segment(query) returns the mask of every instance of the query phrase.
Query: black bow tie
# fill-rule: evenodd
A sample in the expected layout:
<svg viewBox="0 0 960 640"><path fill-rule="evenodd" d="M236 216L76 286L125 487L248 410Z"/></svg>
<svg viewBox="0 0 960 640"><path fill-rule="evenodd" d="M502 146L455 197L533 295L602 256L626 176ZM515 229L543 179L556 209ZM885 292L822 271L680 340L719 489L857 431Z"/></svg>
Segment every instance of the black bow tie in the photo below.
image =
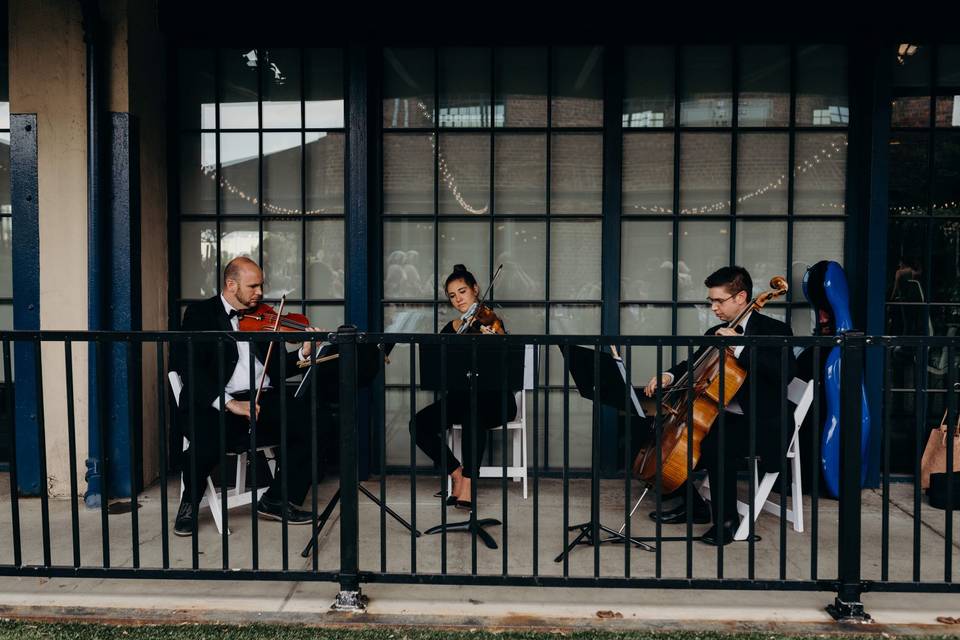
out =
<svg viewBox="0 0 960 640"><path fill-rule="evenodd" d="M231 309L228 313L228 320L240 316L240 311L239 311L235 309Z"/></svg>

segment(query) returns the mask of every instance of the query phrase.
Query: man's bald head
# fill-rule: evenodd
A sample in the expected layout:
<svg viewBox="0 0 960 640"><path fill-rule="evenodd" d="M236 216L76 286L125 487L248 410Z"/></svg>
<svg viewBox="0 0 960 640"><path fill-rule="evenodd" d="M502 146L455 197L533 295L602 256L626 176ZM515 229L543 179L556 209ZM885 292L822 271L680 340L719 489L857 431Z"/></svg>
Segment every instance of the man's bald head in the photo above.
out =
<svg viewBox="0 0 960 640"><path fill-rule="evenodd" d="M263 274L256 262L245 256L241 256L233 259L225 266L223 276L223 295L233 307L239 309L256 307L262 297Z"/></svg>

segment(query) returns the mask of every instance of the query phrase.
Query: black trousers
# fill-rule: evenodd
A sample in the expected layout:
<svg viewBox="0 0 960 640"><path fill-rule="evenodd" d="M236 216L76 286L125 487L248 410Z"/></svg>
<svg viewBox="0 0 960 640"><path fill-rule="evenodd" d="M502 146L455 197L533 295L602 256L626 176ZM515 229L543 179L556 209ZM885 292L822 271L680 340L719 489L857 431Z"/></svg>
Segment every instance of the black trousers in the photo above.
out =
<svg viewBox="0 0 960 640"><path fill-rule="evenodd" d="M416 444L439 467L441 460L441 450L446 449L446 473L450 474L462 465L464 477L476 478L485 448L487 436L486 431L497 427L516 418L517 406L513 392L507 394L506 421L502 418L502 394L497 392L482 392L477 394L476 435L471 430L470 393L453 391L448 393L446 405L446 425L441 422L441 403L437 401L419 411L410 425L415 434ZM462 464L446 444L446 431L452 424L460 424L462 428L462 449L465 460ZM472 446L476 438L476 451Z"/></svg>
<svg viewBox="0 0 960 640"><path fill-rule="evenodd" d="M288 502L298 505L303 503L312 483L311 420L308 398L295 399L291 390L286 390L286 446L287 460L281 459L281 447L276 447L278 469L265 495L278 502L282 499L282 479L286 472ZM194 439L190 439L190 417L188 409L180 412L180 421L182 433L191 443L183 453L182 463L185 487L184 498L197 502L202 496L207 477L221 459L221 451L218 410L209 406L196 408L194 419ZM280 390L270 388L261 394L259 415L256 422L256 446L279 445L281 441L281 419ZM225 411L225 447L228 454L249 451L251 443L249 419ZM327 440L325 434L330 425L330 411L317 409L317 448L318 474L323 457L322 450ZM237 395L235 399L246 401L246 397ZM195 482L197 495L191 494ZM196 457L191 465L191 455Z"/></svg>
<svg viewBox="0 0 960 640"><path fill-rule="evenodd" d="M743 415L726 412L724 418L722 452L720 438L720 418L715 421L710 431L701 443L701 456L698 464L698 468L707 470L710 484L712 514L714 523L737 519L736 503L737 499L737 472L741 469L747 468L747 457L749 453L749 419ZM780 444L780 433L764 429L757 425L755 451L760 458L760 471L779 471L781 459L785 453ZM723 474L720 473L720 459L723 460Z"/></svg>

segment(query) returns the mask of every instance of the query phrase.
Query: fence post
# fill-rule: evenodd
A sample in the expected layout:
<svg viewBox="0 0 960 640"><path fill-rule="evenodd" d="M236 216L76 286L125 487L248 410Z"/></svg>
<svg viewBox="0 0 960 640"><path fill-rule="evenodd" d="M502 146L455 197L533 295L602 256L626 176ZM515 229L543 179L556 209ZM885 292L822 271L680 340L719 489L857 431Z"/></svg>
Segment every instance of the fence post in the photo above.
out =
<svg viewBox="0 0 960 640"><path fill-rule="evenodd" d="M340 611L364 611L365 599L360 592L358 558L359 532L358 503L358 442L357 425L358 399L357 376L357 328L352 325L341 325L337 331L337 342L339 350L339 395L340 497L340 568L339 579L340 589L331 608Z"/></svg>
<svg viewBox="0 0 960 640"><path fill-rule="evenodd" d="M838 571L837 596L833 604L826 609L837 621L861 623L870 622L871 618L865 611L860 598L865 588L860 578L861 546L861 466L864 462L861 458L861 391L866 341L862 332L847 332L842 338L840 401L840 474Z"/></svg>

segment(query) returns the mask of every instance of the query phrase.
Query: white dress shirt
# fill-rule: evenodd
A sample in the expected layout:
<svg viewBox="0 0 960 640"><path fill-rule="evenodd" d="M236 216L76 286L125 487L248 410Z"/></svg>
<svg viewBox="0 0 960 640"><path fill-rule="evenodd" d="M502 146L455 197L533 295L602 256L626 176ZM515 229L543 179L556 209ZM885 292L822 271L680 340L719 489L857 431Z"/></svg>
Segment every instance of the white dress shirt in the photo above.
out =
<svg viewBox="0 0 960 640"><path fill-rule="evenodd" d="M250 342L236 340L239 357L235 368L225 387L224 394L224 401L228 402L234 399L232 394L249 391L253 395L255 390L249 390L249 368ZM264 389L270 388L270 376L264 374L264 367L255 354L255 382L259 383L260 375L264 376L263 385ZM221 293L221 300L225 311L228 315L235 310ZM239 331L239 321L237 316L233 315L230 320L233 331ZM218 395L213 402L213 407L219 410L220 396Z"/></svg>
<svg viewBox="0 0 960 640"><path fill-rule="evenodd" d="M744 415L743 409L737 400L733 399L725 408L725 411L735 414ZM752 310L744 318L740 324L745 334L747 325L752 315ZM746 345L739 345L734 348L734 356L738 359ZM670 376L666 386L671 385L675 379L672 373L665 372L665 375Z"/></svg>

